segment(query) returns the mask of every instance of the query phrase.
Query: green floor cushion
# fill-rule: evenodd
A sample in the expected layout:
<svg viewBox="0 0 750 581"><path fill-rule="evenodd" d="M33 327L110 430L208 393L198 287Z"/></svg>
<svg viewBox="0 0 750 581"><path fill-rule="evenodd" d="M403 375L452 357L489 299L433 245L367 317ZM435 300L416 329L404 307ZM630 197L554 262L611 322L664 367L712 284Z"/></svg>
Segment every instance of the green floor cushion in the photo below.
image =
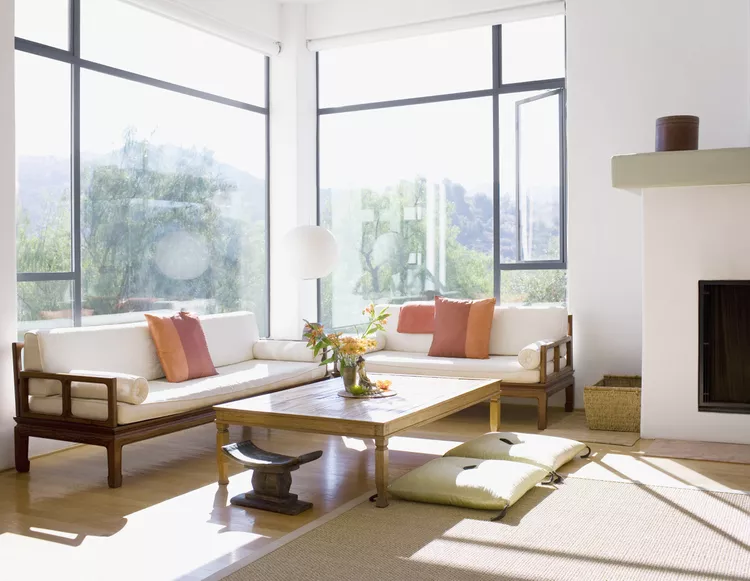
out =
<svg viewBox="0 0 750 581"><path fill-rule="evenodd" d="M481 460L463 457L444 457L437 458L399 478L390 485L389 492L399 498L412 501L459 506L478 509L503 511L511 506L529 490L541 482L549 475L549 471L533 465L499 460Z"/></svg>
<svg viewBox="0 0 750 581"><path fill-rule="evenodd" d="M532 464L554 471L573 459L576 455L586 450L591 451L586 444L569 439L539 434L529 434L513 432L490 432L480 437L460 445L448 451L444 456L449 457L455 456L484 459L507 460Z"/></svg>

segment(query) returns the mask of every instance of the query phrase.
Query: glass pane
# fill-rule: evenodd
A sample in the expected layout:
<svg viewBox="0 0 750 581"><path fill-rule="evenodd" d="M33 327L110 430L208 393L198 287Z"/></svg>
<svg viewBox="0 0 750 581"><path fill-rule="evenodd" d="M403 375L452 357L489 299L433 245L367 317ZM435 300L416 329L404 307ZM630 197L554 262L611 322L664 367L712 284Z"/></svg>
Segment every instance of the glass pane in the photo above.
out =
<svg viewBox="0 0 750 581"><path fill-rule="evenodd" d="M475 298L493 296L492 99L484 98L320 116L320 189L321 223L332 230L339 243L341 259L334 273L322 281L322 323L342 328L361 320L360 311L369 301L401 303L408 300L429 299L437 295Z"/></svg>
<svg viewBox="0 0 750 581"><path fill-rule="evenodd" d="M560 93L555 91L517 103L518 191L520 230L520 261L561 260L560 236L561 164L560 137Z"/></svg>
<svg viewBox="0 0 750 581"><path fill-rule="evenodd" d="M71 190L70 65L16 51L16 142L17 166L17 272L69 272L71 268Z"/></svg>
<svg viewBox="0 0 750 581"><path fill-rule="evenodd" d="M499 96L500 209L500 263L513 263L519 260L560 260L560 138L559 99L556 91L537 91L503 95ZM519 254L517 194L521 204L521 250ZM521 156L517 157L517 149L520 145Z"/></svg>
<svg viewBox="0 0 750 581"><path fill-rule="evenodd" d="M514 270L501 272L501 289L500 294L501 304L508 305L538 305L542 304L557 305L566 305L567 274L565 270Z"/></svg>
<svg viewBox="0 0 750 581"><path fill-rule="evenodd" d="M85 70L82 74L82 252L84 325L142 319L141 311L173 311L183 308L202 314L246 309L255 312L264 333L267 307L266 270L265 116Z"/></svg>
<svg viewBox="0 0 750 581"><path fill-rule="evenodd" d="M319 55L319 107L328 107L484 89L490 88L492 83L492 41L491 28L480 28L321 51Z"/></svg>
<svg viewBox="0 0 750 581"><path fill-rule="evenodd" d="M15 5L15 36L69 51L69 0L16 0Z"/></svg>
<svg viewBox="0 0 750 581"><path fill-rule="evenodd" d="M551 17L514 22L502 25L502 83L512 83L557 78L563 78L565 74L565 17L561 15Z"/></svg>
<svg viewBox="0 0 750 581"><path fill-rule="evenodd" d="M39 282L17 282L18 300L18 330L21 335L26 331L32 329L42 329L58 327L67 327L73 325L73 285L72 281L43 281Z"/></svg>
<svg viewBox="0 0 750 581"><path fill-rule="evenodd" d="M82 0L81 46L84 58L126 70L260 106L265 106L265 57L260 53L191 27L117 0Z"/></svg>

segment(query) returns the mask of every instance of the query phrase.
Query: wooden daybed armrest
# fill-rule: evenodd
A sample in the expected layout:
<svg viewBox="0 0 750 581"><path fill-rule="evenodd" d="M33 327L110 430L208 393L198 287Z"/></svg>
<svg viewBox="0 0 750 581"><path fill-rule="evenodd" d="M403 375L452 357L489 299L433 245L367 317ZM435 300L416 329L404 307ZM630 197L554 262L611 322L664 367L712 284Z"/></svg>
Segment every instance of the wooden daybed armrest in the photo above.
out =
<svg viewBox="0 0 750 581"><path fill-rule="evenodd" d="M35 371L24 371L20 369L20 350L24 347L22 343L13 343L14 359L14 370L16 377L16 411L18 417L30 417L50 419L60 419L68 422L99 425L113 427L117 427L117 381L116 377L94 376L66 373L50 373ZM71 383L75 382L81 382L102 384L107 387L107 402L108 416L106 420L96 420L74 417L72 413ZM29 391L28 387L30 379L42 379L60 381L62 388L62 416L51 416L47 414L37 414L30 411L29 406Z"/></svg>
<svg viewBox="0 0 750 581"><path fill-rule="evenodd" d="M548 353L549 349L554 349L553 358L554 370L552 376L557 375L561 370L561 346L566 345L566 363L563 369L573 369L572 337L572 333L564 337L555 341L549 341L545 342L540 345L540 357L541 361L540 370L540 383L546 383L549 377L547 371ZM572 322L569 324L572 326Z"/></svg>

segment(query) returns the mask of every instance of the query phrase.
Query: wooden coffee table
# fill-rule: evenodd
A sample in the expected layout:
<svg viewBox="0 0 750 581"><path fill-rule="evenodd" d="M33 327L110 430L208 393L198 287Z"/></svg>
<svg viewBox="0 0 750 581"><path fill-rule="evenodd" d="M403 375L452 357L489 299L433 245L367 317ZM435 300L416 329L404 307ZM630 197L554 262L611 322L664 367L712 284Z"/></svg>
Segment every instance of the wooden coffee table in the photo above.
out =
<svg viewBox="0 0 750 581"><path fill-rule="evenodd" d="M499 402L500 380L467 379L381 374L370 374L372 380L387 379L392 381L391 389L398 393L392 397L373 399L348 399L336 394L343 389L342 378L337 378L214 406L216 414L217 440L216 451L220 485L228 484L227 459L221 447L229 443L228 425L250 426L374 439L376 444L375 460L377 496L377 507L388 506L387 488L388 482L388 441L391 436L434 421L486 400L490 399L490 431L497 431L500 414Z"/></svg>

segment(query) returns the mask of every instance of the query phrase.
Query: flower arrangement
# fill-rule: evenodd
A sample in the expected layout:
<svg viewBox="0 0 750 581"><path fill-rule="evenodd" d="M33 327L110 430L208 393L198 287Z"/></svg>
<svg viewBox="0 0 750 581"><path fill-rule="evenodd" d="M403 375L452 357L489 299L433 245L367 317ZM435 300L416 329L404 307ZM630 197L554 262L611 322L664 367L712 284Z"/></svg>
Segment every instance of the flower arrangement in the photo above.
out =
<svg viewBox="0 0 750 581"><path fill-rule="evenodd" d="M375 391L387 391L390 386L390 382L386 380L374 383L368 379L364 370L364 362L363 355L376 346L375 333L384 330L389 315L384 308L377 313L375 307L372 303L361 312L367 319L367 326L361 334L355 326L355 335L348 335L341 333L327 333L321 323L312 323L305 320L305 327L303 335L307 340L307 346L312 349L316 357L323 351L324 355L321 365L334 364L334 374L340 366L345 381L346 390L356 394L355 386L360 388L361 393L371 393ZM357 375L359 375L359 385L357 386Z"/></svg>

